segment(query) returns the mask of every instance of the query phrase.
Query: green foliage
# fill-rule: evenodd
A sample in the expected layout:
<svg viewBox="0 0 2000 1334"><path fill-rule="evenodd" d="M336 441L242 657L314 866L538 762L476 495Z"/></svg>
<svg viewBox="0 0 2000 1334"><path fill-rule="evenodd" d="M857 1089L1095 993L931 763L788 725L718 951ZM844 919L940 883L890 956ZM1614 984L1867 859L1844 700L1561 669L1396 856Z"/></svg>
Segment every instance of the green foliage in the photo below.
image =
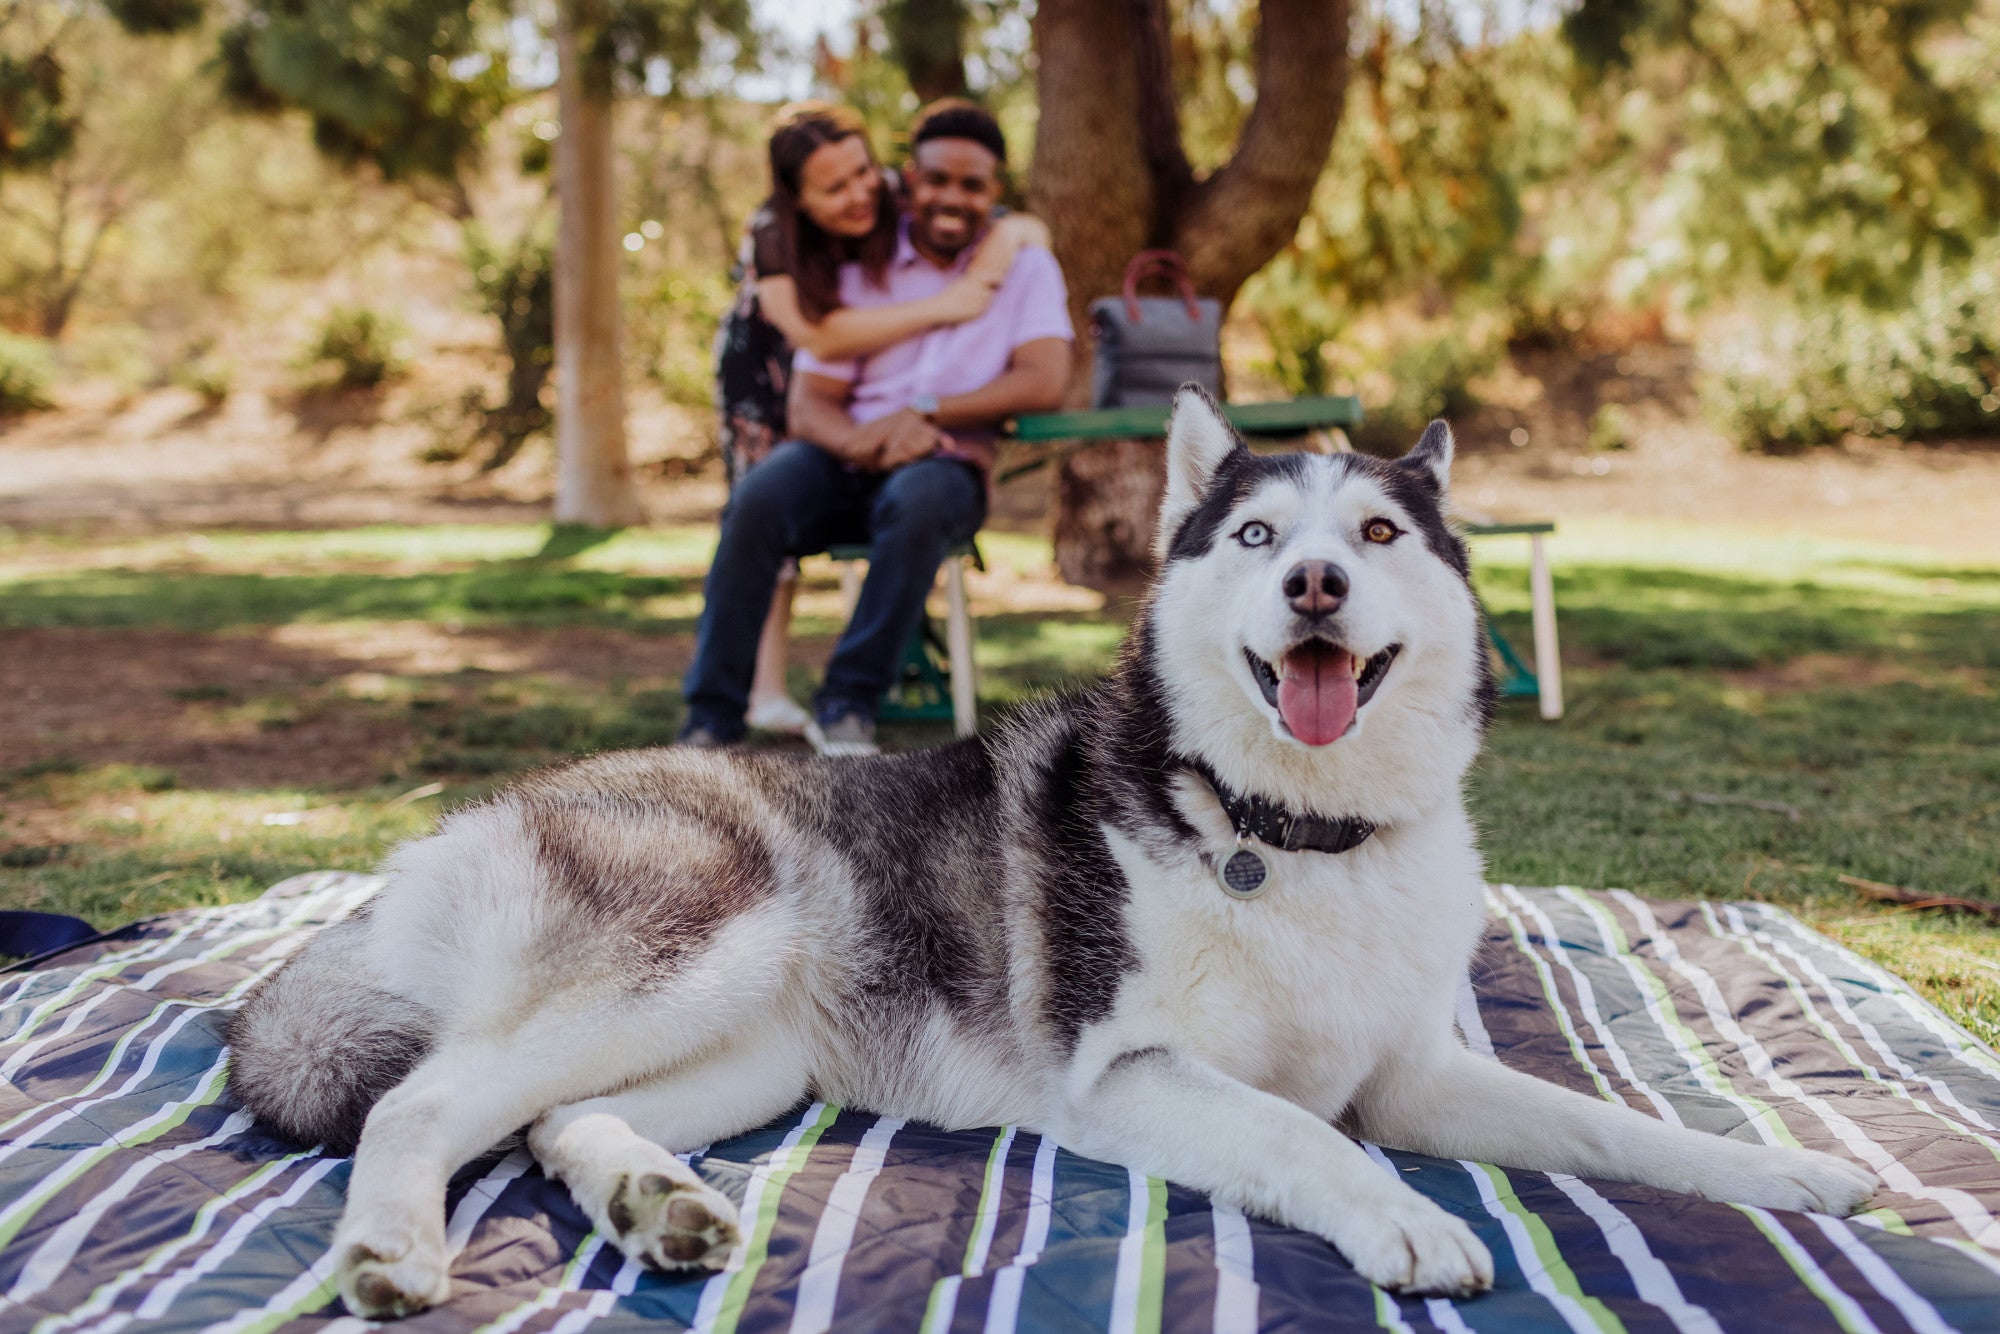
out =
<svg viewBox="0 0 2000 1334"><path fill-rule="evenodd" d="M1318 323L1338 325L1362 309L1400 302L1419 302L1432 317L1455 301L1470 298L1475 304L1527 299L1541 273L1541 254L1518 244L1531 200L1543 204L1550 185L1574 170L1580 128L1564 77L1563 51L1548 33L1528 32L1496 45L1464 42L1447 16L1426 7L1419 31L1406 35L1384 18L1367 30L1352 69L1347 102L1328 167L1294 244L1272 267L1289 290L1316 289L1334 316ZM1265 286L1252 286L1252 307L1263 313L1274 294Z"/></svg>
<svg viewBox="0 0 2000 1334"><path fill-rule="evenodd" d="M134 323L96 323L76 330L65 338L61 346L60 367L66 373L114 385L121 393L132 394L158 383L159 369L154 357L152 341L144 329Z"/></svg>
<svg viewBox="0 0 2000 1334"><path fill-rule="evenodd" d="M1434 415L1460 416L1477 405L1471 382L1495 367L1508 340L1530 335L1566 337L1591 307L1608 261L1603 221L1563 199L1567 182L1581 175L1577 157L1586 130L1567 83L1568 56L1551 32L1526 32L1501 42L1470 42L1444 10L1424 7L1414 33L1380 16L1360 30L1346 106L1328 166L1295 242L1245 288L1245 300L1270 340L1276 377L1292 393L1358 392L1367 411L1366 424L1352 435L1359 447L1400 454Z"/></svg>
<svg viewBox="0 0 2000 1334"><path fill-rule="evenodd" d="M330 311L300 361L316 387L338 390L375 389L403 373L407 365L398 345L405 336L400 321L364 307L338 307Z"/></svg>
<svg viewBox="0 0 2000 1334"><path fill-rule="evenodd" d="M52 53L44 49L23 56L0 50L0 170L33 170L44 168L65 155L74 144L75 120L63 107L64 84L62 66Z"/></svg>
<svg viewBox="0 0 2000 1334"><path fill-rule="evenodd" d="M1633 431L1632 413L1620 403L1603 403L1593 415L1586 441L1586 448L1594 452L1622 451L1632 444Z"/></svg>
<svg viewBox="0 0 2000 1334"><path fill-rule="evenodd" d="M1850 297L1890 307L1928 266L1961 264L2000 221L2000 148L1991 101L1992 33L1968 42L1969 0L1765 0L1736 6L1712 0L1589 0L1564 23L1578 54L1598 64L1585 94L1604 101L1642 95L1655 113L1671 113L1681 144L1668 167L1661 200L1679 242L1657 267L1696 277L1712 292L1728 281L1787 288L1801 298ZM1632 127L1616 126L1611 146L1637 145Z"/></svg>
<svg viewBox="0 0 2000 1334"><path fill-rule="evenodd" d="M627 286L627 327L630 355L645 377L653 382L668 400L691 408L711 405L714 398L714 372L711 349L717 324L733 297L733 287L725 275L713 269L662 266L643 273Z"/></svg>
<svg viewBox="0 0 2000 1334"><path fill-rule="evenodd" d="M1393 458L1406 453L1432 418L1458 419L1469 413L1478 403L1470 382L1495 368L1501 350L1496 344L1483 344L1458 325L1448 325L1441 329L1420 333L1389 348L1375 380L1386 383L1386 394L1364 396L1364 423L1348 432L1356 447Z"/></svg>
<svg viewBox="0 0 2000 1334"><path fill-rule="evenodd" d="M135 35L169 34L196 27L205 16L205 0L100 0L104 8L129 32Z"/></svg>
<svg viewBox="0 0 2000 1334"><path fill-rule="evenodd" d="M1763 311L1732 338L1711 347L1704 391L1714 413L1738 440L1753 446L1807 446L1835 442L1849 434L1918 438L1957 435L1990 435L2000 430L2000 302L1993 257L1962 271L1928 270L1910 293L1907 306L1884 312L1854 300Z"/></svg>
<svg viewBox="0 0 2000 1334"><path fill-rule="evenodd" d="M346 162L371 162L390 179L431 178L456 183L471 165L488 122L509 98L505 44L506 6L474 0L377 0L363 5L344 0L248 0L243 18L220 39L225 88L242 104L259 110L294 104L311 114L315 143L330 156Z"/></svg>
<svg viewBox="0 0 2000 1334"><path fill-rule="evenodd" d="M578 45L588 59L592 77L610 82L621 75L633 84L667 96L686 96L710 90L707 79L753 68L758 46L749 0L570 0L576 7Z"/></svg>
<svg viewBox="0 0 2000 1334"><path fill-rule="evenodd" d="M174 367L170 375L171 382L198 395L206 409L217 409L230 395L233 379L233 368L225 361L206 353L183 360Z"/></svg>
<svg viewBox="0 0 2000 1334"><path fill-rule="evenodd" d="M1993 432L1992 299L1976 288L1998 259L1985 240L2000 229L2000 105L1991 88L2000 27L1959 0L1744 0L1587 0L1557 27L1473 42L1454 11L1421 5L1414 30L1377 19L1359 31L1349 99L1327 172L1295 243L1245 289L1245 301L1270 338L1277 377L1295 392L1357 390L1381 423L1454 394L1480 367L1423 333L1445 324L1497 333L1465 337L1470 347L1574 344L1632 314L1655 327L1678 316L1724 320L1737 309L1761 325L1710 351L1709 406L1748 445L1829 441L1851 431L1909 435ZM1590 445L1624 434L1606 419ZM1240 36L1218 45L1240 59Z"/></svg>
<svg viewBox="0 0 2000 1334"><path fill-rule="evenodd" d="M1396 320L1356 320L1349 311L1302 281L1293 265L1282 259L1258 279L1255 293L1258 313L1274 354L1269 370L1288 393L1301 396L1353 392L1363 398L1364 422L1347 433L1357 448L1389 456L1405 453L1433 417L1459 418L1478 405L1472 382L1496 368L1504 349L1494 319Z"/></svg>
<svg viewBox="0 0 2000 1334"><path fill-rule="evenodd" d="M481 433L493 443L482 469L491 471L508 463L528 440L547 429L553 418L541 398L553 366L554 348L553 280L554 262L552 242L540 231L529 231L509 246L497 245L483 228L469 227L466 234L466 256L483 307L499 324L508 367L506 398L497 406L487 406L482 397L475 406L481 420Z"/></svg>
<svg viewBox="0 0 2000 1334"><path fill-rule="evenodd" d="M0 172L43 170L68 156L74 150L79 117L70 104L72 89L65 67L74 54L66 49L79 28L88 30L91 15L81 6L16 2L0 14ZM136 36L170 34L196 27L204 16L204 0L99 0L103 10L125 31Z"/></svg>
<svg viewBox="0 0 2000 1334"><path fill-rule="evenodd" d="M47 341L0 330L0 415L11 415L53 407L48 394L54 375L54 359Z"/></svg>

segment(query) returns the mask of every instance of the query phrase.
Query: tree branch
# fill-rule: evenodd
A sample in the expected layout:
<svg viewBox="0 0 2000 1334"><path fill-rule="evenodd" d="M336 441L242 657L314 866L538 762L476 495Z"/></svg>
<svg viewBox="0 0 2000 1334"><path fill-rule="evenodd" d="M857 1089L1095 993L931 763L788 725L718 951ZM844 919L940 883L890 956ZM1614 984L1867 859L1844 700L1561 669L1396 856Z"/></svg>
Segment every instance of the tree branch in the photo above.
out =
<svg viewBox="0 0 2000 1334"><path fill-rule="evenodd" d="M1349 0L1262 0L1256 46L1258 98L1229 162L1193 188L1174 235L1176 246L1186 258L1198 288L1227 302L1246 279L1292 240L1327 159L1342 109L1348 74Z"/></svg>

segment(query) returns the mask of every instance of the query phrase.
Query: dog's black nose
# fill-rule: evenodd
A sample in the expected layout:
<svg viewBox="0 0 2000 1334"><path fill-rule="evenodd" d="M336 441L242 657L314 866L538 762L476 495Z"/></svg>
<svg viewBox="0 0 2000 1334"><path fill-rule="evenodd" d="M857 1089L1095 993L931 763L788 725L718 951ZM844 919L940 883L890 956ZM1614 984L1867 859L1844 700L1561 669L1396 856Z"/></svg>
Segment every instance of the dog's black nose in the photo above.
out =
<svg viewBox="0 0 2000 1334"><path fill-rule="evenodd" d="M1284 578L1282 588L1295 612L1310 619L1319 619L1337 610L1349 590L1348 578L1340 567L1328 561L1308 560L1294 565Z"/></svg>

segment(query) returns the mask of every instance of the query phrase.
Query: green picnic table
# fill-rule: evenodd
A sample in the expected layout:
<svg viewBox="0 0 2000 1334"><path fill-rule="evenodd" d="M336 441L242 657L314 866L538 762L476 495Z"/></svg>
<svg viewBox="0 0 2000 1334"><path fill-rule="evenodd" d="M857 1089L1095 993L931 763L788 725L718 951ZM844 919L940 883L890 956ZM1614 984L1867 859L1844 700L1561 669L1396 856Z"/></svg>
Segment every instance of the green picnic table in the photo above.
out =
<svg viewBox="0 0 2000 1334"><path fill-rule="evenodd" d="M997 480L1004 482L1034 470L1090 441L1126 438L1165 438L1170 407L1158 405L1030 415L1015 419L1010 437L1019 444L1053 446L1036 452L1036 456L1003 469ZM1223 412L1240 433L1259 437L1288 437L1360 424L1363 414L1360 400L1353 396L1316 396L1289 400L1224 405Z"/></svg>

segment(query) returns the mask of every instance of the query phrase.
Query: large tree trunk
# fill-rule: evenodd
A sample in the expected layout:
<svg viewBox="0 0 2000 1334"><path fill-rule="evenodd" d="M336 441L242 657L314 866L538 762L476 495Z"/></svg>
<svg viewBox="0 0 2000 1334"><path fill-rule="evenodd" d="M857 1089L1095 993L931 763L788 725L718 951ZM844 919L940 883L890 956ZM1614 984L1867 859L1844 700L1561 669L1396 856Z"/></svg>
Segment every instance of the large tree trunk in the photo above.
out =
<svg viewBox="0 0 2000 1334"><path fill-rule="evenodd" d="M554 279L554 326L558 476L554 517L558 521L616 528L643 520L627 454L620 343L619 264L612 129L613 95L611 71L589 54L601 21L602 0L558 0L556 31L560 133L555 144L559 213Z"/></svg>
<svg viewBox="0 0 2000 1334"><path fill-rule="evenodd" d="M1167 0L1040 0L1034 23L1040 108L1030 204L1050 223L1080 333L1090 299L1117 292L1126 263L1138 249L1163 245L1183 254L1198 290L1227 304L1251 275L1292 240L1331 148L1347 83L1348 0L1261 0L1256 48L1259 96L1230 160L1203 180L1195 178L1182 146L1171 74L1170 17ZM1093 447L1064 463L1057 481L1056 556L1065 579L1118 594L1134 590L1144 579L1163 467L1157 442L1118 442ZM1088 402L1089 370L1086 346L1070 390L1074 405Z"/></svg>

